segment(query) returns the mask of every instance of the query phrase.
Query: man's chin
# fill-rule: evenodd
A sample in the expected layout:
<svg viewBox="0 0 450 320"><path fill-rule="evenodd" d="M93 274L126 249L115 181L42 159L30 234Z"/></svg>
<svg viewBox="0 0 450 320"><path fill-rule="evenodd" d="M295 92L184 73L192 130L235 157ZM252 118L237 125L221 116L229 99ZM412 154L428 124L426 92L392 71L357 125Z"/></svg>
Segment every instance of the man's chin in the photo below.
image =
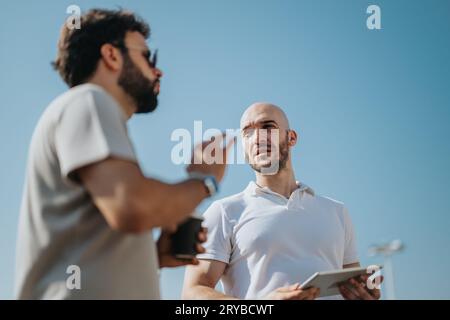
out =
<svg viewBox="0 0 450 320"><path fill-rule="evenodd" d="M276 156L275 155L273 156L269 153L263 153L265 154L260 154L253 158L253 162L256 166L261 167L269 167L275 162L279 162L279 158Z"/></svg>
<svg viewBox="0 0 450 320"><path fill-rule="evenodd" d="M141 114L150 113L156 110L158 103L157 97L155 96L154 100L150 102L148 102L144 104L139 105L137 109L136 114Z"/></svg>
<svg viewBox="0 0 450 320"><path fill-rule="evenodd" d="M271 168L272 166L272 162L270 161L259 161L257 162L253 162L251 165L252 168L256 171L261 172L261 170Z"/></svg>
<svg viewBox="0 0 450 320"><path fill-rule="evenodd" d="M156 110L156 107L152 108L146 107L140 107L140 109L139 107L135 113L138 114L145 114L150 113Z"/></svg>

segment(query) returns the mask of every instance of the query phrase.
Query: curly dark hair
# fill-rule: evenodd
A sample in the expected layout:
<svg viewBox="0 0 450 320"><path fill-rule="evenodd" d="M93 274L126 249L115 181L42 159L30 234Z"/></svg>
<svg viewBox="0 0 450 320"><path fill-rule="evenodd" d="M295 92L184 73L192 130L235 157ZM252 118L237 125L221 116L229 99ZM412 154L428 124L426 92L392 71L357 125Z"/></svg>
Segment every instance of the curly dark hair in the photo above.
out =
<svg viewBox="0 0 450 320"><path fill-rule="evenodd" d="M56 59L51 65L57 70L65 82L71 87L81 84L87 80L95 72L99 60L101 56L100 51L101 46L106 43L110 43L118 46L122 49L124 46L124 41L126 33L136 31L140 33L147 39L150 35L150 28L148 24L139 17L133 13L122 9L117 10L93 9L88 11L81 16L81 29L71 29L67 27L66 23L63 25L58 43L58 51Z"/></svg>

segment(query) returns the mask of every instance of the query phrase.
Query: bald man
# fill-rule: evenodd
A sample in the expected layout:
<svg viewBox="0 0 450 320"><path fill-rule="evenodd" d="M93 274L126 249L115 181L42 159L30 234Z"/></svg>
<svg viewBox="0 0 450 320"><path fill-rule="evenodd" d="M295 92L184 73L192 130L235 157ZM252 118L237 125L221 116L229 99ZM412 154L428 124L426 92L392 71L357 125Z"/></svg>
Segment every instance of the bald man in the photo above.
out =
<svg viewBox="0 0 450 320"><path fill-rule="evenodd" d="M316 299L320 291L316 288L302 290L299 285L315 272L360 266L357 253L355 236L351 220L346 208L341 202L318 195L308 186L296 180L292 164L291 149L296 145L298 138L297 133L290 128L288 119L282 109L270 103L255 103L244 112L240 124L246 159L255 172L256 181L251 181L245 190L237 194L214 202L204 214L208 237L205 247L206 253L197 256L201 262L196 266L188 266L186 270L182 298L187 299ZM340 287L341 295L330 298L339 299L380 299L380 290L369 290L365 285L367 277L351 280ZM219 280L223 283L224 293L214 290Z"/></svg>

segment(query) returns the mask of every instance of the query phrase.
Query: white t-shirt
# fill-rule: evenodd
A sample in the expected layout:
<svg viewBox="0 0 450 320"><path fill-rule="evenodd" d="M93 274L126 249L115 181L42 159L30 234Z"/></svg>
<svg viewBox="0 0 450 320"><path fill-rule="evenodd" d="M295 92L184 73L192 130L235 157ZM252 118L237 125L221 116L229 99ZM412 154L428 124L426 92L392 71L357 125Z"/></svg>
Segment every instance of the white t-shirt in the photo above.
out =
<svg viewBox="0 0 450 320"><path fill-rule="evenodd" d="M92 84L84 84L71 89L54 100L41 117L32 137L29 152L18 234L15 293L17 299L159 299L158 263L155 245L150 231L140 234L128 234L115 231L110 228L101 212L97 209L85 187L72 177L72 173L83 166L114 157L137 162L133 147L127 133L126 116L113 98L100 87ZM77 280L73 276L79 275L81 289L76 288ZM67 268L73 265L79 267L79 273ZM67 286L67 279L73 285Z"/></svg>
<svg viewBox="0 0 450 320"><path fill-rule="evenodd" d="M221 279L225 294L244 299L260 299L279 287L303 282L315 272L342 268L346 264L354 263L358 261L354 230L347 210L342 203L326 197L315 195L313 190L307 186L299 183L299 188L294 191L288 199L266 188L261 188L252 181L243 192L214 202L204 214L204 224L208 229L208 239L205 245L206 253L197 256L201 259L209 259L221 261L228 264Z"/></svg>

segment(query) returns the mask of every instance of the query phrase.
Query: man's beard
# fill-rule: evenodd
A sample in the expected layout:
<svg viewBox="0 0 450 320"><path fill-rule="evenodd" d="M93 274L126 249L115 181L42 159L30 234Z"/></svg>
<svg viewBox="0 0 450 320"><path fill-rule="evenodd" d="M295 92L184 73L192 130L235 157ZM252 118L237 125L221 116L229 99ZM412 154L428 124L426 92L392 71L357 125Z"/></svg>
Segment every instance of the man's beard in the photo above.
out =
<svg viewBox="0 0 450 320"><path fill-rule="evenodd" d="M148 113L154 111L158 105L157 95L154 91L154 87L156 83L151 81L147 78L142 73L131 60L127 53L123 54L124 62L123 68L118 80L118 85L122 87L127 94L133 99L137 108L136 113Z"/></svg>
<svg viewBox="0 0 450 320"><path fill-rule="evenodd" d="M289 158L288 136L287 134L286 137L284 141L280 142L279 146L278 171L277 173L282 170L286 168L286 165ZM264 170L262 169L267 169L271 167L271 162L267 165L258 165L249 161L249 163L252 169L260 173ZM274 174L274 172L269 171L265 173L269 173ZM272 153L272 149L271 147L271 151Z"/></svg>

